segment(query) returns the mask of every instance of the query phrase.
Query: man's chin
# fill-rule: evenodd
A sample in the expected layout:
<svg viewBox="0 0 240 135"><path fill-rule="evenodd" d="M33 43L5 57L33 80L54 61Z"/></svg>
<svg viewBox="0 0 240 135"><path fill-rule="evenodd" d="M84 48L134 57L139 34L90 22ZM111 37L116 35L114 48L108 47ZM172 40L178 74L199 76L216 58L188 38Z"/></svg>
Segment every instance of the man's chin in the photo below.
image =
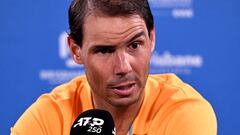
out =
<svg viewBox="0 0 240 135"><path fill-rule="evenodd" d="M112 99L110 99L109 102L113 107L122 108L128 107L138 102L138 101L141 99L137 98L124 97L120 98L114 99L116 98Z"/></svg>

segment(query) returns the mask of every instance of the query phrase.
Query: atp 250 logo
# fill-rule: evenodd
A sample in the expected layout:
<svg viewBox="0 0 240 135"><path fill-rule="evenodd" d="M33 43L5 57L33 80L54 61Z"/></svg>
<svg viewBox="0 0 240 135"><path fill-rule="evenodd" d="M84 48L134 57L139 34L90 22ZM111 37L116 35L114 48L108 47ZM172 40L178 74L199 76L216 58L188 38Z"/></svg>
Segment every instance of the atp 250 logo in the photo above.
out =
<svg viewBox="0 0 240 135"><path fill-rule="evenodd" d="M84 117L82 118L81 118L77 121L79 122L72 127L76 128L78 126L89 126L88 130L87 130L88 132L97 133L101 133L102 131L102 125L104 124L104 120L100 119L100 118Z"/></svg>

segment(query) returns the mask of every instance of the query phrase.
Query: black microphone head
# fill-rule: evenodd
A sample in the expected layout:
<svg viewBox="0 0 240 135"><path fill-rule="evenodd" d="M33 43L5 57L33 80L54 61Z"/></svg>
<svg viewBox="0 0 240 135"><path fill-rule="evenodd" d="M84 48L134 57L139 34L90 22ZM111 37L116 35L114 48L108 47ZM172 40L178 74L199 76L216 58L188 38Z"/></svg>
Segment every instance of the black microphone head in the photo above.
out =
<svg viewBox="0 0 240 135"><path fill-rule="evenodd" d="M113 119L111 115L108 111L97 109L90 109L92 110L88 110L80 114L74 122L71 128L70 135L115 135L115 127Z"/></svg>

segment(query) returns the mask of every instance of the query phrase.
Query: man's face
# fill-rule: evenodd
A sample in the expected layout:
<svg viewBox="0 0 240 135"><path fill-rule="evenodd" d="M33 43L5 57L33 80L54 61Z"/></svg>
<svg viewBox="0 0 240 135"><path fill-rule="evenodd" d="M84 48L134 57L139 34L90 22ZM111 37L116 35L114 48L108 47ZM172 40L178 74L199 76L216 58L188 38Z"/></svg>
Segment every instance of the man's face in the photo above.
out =
<svg viewBox="0 0 240 135"><path fill-rule="evenodd" d="M93 97L94 101L99 102L105 103L109 104L113 106L127 106L137 102L142 101L144 93L144 89L148 74L149 68L150 55L154 48L155 36L154 31L151 32L150 36L148 35L148 31L144 21L140 16L136 15L128 17L107 17L91 15L86 18L84 25L84 32L83 43L82 47L79 52L80 59L75 59L76 63L81 63L84 65L87 78L91 88L92 88Z"/></svg>

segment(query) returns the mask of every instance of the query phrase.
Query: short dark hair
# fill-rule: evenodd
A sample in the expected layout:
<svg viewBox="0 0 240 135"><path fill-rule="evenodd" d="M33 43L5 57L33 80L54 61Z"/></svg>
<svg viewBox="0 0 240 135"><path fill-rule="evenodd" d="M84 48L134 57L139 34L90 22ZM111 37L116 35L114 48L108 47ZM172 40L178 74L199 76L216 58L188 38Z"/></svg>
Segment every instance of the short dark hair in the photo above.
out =
<svg viewBox="0 0 240 135"><path fill-rule="evenodd" d="M83 28L84 20L88 13L92 12L93 11L94 13L101 14L112 17L117 16L123 16L138 15L143 18L144 22L145 21L148 32L150 35L150 32L154 27L153 15L152 15L149 4L147 0L73 0L69 8L68 14L69 16L69 27L70 31L69 35L75 42L77 44L81 47L82 47L83 33Z"/></svg>

